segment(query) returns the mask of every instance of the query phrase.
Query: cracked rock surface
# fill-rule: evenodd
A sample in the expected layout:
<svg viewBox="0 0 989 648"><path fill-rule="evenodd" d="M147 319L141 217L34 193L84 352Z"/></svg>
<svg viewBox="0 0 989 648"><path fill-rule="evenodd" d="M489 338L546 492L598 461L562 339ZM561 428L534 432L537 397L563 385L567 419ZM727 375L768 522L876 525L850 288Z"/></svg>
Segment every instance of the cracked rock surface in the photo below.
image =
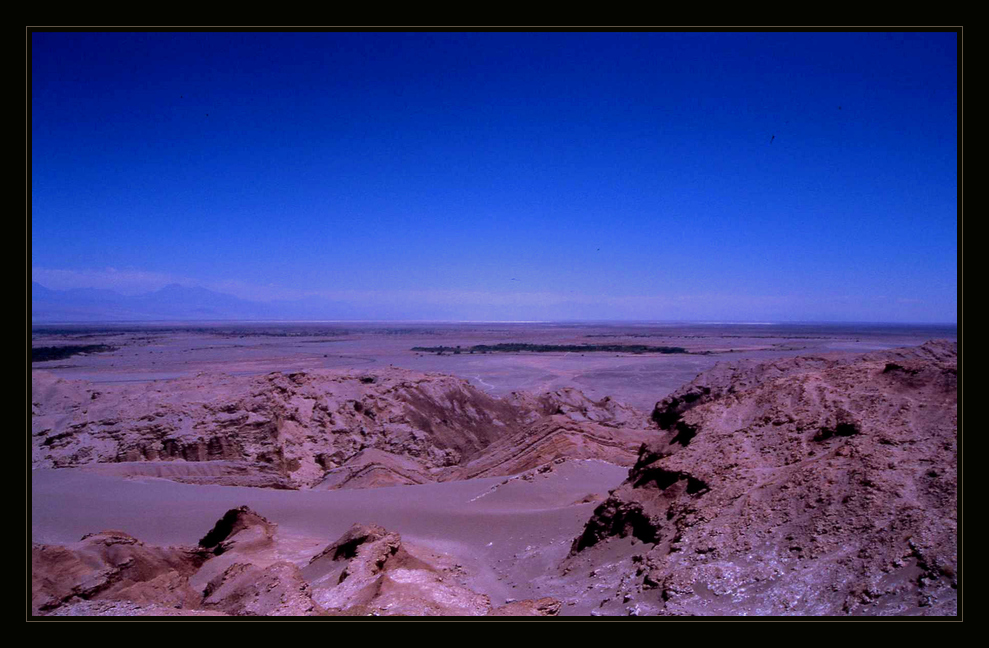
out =
<svg viewBox="0 0 989 648"><path fill-rule="evenodd" d="M573 544L571 558L591 556L604 545L625 538L642 544L627 556L621 600L659 614L957 614L957 349L954 343L934 341L918 347L853 356L823 356L717 366L657 404L653 417L660 431L643 446L627 480L601 504Z"/></svg>

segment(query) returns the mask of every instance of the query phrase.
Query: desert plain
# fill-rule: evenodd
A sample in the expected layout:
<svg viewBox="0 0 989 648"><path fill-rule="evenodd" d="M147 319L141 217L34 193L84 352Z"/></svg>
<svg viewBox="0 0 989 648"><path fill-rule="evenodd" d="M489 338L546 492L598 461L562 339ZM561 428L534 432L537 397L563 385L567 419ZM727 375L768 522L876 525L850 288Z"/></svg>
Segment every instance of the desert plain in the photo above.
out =
<svg viewBox="0 0 989 648"><path fill-rule="evenodd" d="M954 326L680 323L601 323L201 322L34 326L30 415L32 577L30 615L502 615L569 616L740 615L954 615L958 614L957 330Z"/></svg>

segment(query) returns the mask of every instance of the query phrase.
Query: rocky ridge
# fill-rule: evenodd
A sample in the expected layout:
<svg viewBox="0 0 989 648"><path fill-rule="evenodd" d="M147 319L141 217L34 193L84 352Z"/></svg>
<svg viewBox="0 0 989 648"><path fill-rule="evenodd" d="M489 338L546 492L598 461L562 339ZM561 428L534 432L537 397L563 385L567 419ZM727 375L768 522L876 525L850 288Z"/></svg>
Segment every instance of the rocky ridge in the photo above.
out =
<svg viewBox="0 0 989 648"><path fill-rule="evenodd" d="M572 547L571 560L588 556L623 537L628 548L619 600L651 614L957 614L957 346L938 340L919 347L851 356L825 356L719 365L659 402L652 416L660 432L643 445L627 481L599 506Z"/></svg>
<svg viewBox="0 0 989 648"><path fill-rule="evenodd" d="M647 432L645 419L636 411L608 398L594 402L575 389L564 389L536 396L520 392L501 399L489 396L466 381L450 376L391 369L365 374L325 372L279 373L251 377L203 374L195 377L133 385L98 385L60 379L44 371L32 372L32 465L37 468L97 466L117 474L162 477L184 482L283 488L329 488L386 486L515 474L559 458L596 458L630 466Z"/></svg>
<svg viewBox="0 0 989 648"><path fill-rule="evenodd" d="M36 615L123 616L221 615L240 616L406 615L427 616L550 616L558 614L561 603L551 598L513 602L505 606L493 607L489 598L466 587L463 569L452 558L405 544L400 535L378 526L358 524L306 560L284 558L294 554L291 538L282 537L275 525L246 506L228 511L195 547L153 547L121 532L109 531L88 535L72 546L34 545L32 549L32 613Z"/></svg>

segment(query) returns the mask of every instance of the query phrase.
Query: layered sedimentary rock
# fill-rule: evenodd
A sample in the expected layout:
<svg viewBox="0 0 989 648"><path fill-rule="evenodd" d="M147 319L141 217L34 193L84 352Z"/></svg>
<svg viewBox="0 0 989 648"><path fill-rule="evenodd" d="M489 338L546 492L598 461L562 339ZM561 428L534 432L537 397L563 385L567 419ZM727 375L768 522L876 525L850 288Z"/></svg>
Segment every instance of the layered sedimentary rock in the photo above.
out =
<svg viewBox="0 0 989 648"><path fill-rule="evenodd" d="M133 385L97 385L59 379L45 372L32 373L32 443L34 468L102 465L118 474L163 477L186 482L288 488L371 487L514 474L559 458L595 458L631 465L648 423L636 411L607 398L596 403L572 388L535 396L521 392L502 399L489 396L462 379L389 368L373 374L320 372L241 377L210 375Z"/></svg>
<svg viewBox="0 0 989 648"><path fill-rule="evenodd" d="M572 556L588 556L616 538L631 538L645 546L627 563L630 574L620 595L640 602L644 614L956 614L957 596L957 351L955 343L932 342L916 348L873 353L857 357L823 356L718 366L659 402L652 416L659 429L642 448L627 481L599 506L573 545Z"/></svg>

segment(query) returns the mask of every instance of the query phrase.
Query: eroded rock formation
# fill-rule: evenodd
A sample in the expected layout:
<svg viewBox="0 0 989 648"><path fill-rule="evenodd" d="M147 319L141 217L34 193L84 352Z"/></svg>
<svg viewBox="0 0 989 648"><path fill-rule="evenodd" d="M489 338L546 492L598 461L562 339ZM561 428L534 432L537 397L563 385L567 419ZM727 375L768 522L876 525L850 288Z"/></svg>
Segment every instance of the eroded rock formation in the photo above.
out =
<svg viewBox="0 0 989 648"><path fill-rule="evenodd" d="M653 416L660 432L642 448L627 481L600 506L573 545L572 556L587 554L615 538L634 538L646 546L628 562L635 575L622 595L644 601L653 614L850 614L955 613L957 578L957 353L955 343L931 342L923 346L851 357L814 357L718 366L658 403Z"/></svg>
<svg viewBox="0 0 989 648"><path fill-rule="evenodd" d="M597 458L630 466L645 435L646 420L636 411L607 398L597 403L572 388L536 396L520 392L503 399L494 398L455 377L389 369L373 374L320 372L241 377L211 375L134 385L92 385L79 381L62 380L44 372L33 372L32 446L34 467L66 467L102 464L120 474L164 477L186 482L283 488L328 488L385 486L514 474L559 458Z"/></svg>
<svg viewBox="0 0 989 648"><path fill-rule="evenodd" d="M385 615L448 616L512 615L550 616L558 614L561 603L551 598L517 602L494 609L488 597L465 586L462 571L449 557L406 545L399 535L378 526L357 524L307 561L295 562L281 557L293 553L291 542L280 537L276 525L245 506L228 511L195 547L151 547L122 532L106 531L88 536L70 546L35 545L32 550L32 613L37 614L101 616L132 615L191 615L214 614L241 616Z"/></svg>

